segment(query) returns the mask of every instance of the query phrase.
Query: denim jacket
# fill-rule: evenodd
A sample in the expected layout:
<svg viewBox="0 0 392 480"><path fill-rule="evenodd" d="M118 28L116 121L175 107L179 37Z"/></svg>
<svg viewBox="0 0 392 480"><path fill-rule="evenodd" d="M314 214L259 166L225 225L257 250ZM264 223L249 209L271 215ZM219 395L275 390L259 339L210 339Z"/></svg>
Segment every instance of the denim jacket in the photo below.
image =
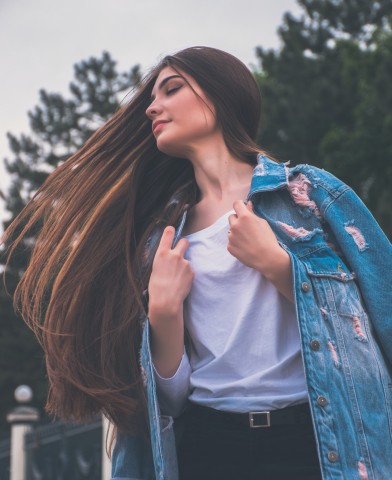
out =
<svg viewBox="0 0 392 480"><path fill-rule="evenodd" d="M370 213L353 191L346 185L327 172L308 165L299 165L293 168L275 162L259 154L247 200L252 200L254 213L268 221L280 244L291 256L296 309L309 399L321 467L324 480L387 480L392 478L392 247ZM178 480L173 418L161 415L156 392L149 341L149 325L147 317L144 324L141 351L141 368L147 393L151 436L151 445L132 435L118 436L113 454L112 480ZM176 229L175 242L180 238L186 216L185 212Z"/></svg>

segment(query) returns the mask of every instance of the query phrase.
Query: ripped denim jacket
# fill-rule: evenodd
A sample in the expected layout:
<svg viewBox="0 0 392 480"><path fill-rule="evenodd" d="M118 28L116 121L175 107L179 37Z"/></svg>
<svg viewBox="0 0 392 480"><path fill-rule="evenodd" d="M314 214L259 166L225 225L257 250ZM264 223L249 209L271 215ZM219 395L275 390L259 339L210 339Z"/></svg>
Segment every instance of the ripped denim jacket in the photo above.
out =
<svg viewBox="0 0 392 480"><path fill-rule="evenodd" d="M297 317L310 404L322 472L324 480L386 480L392 477L392 247L370 213L353 191L346 185L329 173L308 165L299 165L293 168L275 162L259 154L247 200L252 200L254 212L269 222L281 245L291 256ZM141 366L147 391L151 436L151 444L147 445L136 436L126 435L118 437L113 455L112 476L113 480L178 480L173 418L161 416L156 391L149 342L149 323L146 317L141 350ZM186 216L186 211L177 227L175 241L179 240Z"/></svg>

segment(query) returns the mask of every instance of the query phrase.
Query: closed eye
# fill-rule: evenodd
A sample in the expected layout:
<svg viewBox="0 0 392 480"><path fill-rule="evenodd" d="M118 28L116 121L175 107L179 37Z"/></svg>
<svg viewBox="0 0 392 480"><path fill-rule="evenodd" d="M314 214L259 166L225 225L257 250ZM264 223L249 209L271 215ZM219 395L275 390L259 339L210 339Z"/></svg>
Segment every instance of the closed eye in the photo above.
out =
<svg viewBox="0 0 392 480"><path fill-rule="evenodd" d="M181 88L182 88L182 84L181 86L173 87L167 90L167 95L170 95L174 93Z"/></svg>

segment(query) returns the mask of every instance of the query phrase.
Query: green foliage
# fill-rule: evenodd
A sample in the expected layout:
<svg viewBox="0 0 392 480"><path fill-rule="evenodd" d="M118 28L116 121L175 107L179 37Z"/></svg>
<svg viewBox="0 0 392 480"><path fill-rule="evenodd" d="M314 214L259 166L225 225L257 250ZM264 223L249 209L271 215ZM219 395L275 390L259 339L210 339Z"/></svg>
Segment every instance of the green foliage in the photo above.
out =
<svg viewBox="0 0 392 480"><path fill-rule="evenodd" d="M342 35L353 39L367 42L371 41L371 33L374 28L383 27L391 13L392 1L388 0L371 1L367 0L298 0L298 2L304 9L307 15L307 23L309 30L314 32L319 30L330 36L330 38L338 38Z"/></svg>
<svg viewBox="0 0 392 480"><path fill-rule="evenodd" d="M330 171L354 188L368 206L388 235L392 237L392 212L388 207L392 202L392 192L390 188L392 177L392 117L392 96L390 85L392 70L392 34L391 29L392 1L370 2L359 0L344 1L334 0L301 0L300 4L304 7L305 13L299 20L287 13L279 31L282 41L281 51L257 49L261 67L257 74L263 98L263 115L259 141L262 146L283 160L290 160L294 163L310 163Z"/></svg>
<svg viewBox="0 0 392 480"><path fill-rule="evenodd" d="M129 72L118 73L115 62L108 53L104 52L100 58L91 58L74 66L74 79L69 88L71 94L68 100L58 93L49 93L44 90L39 91L40 103L29 114L31 134L17 137L9 133L8 140L14 158L5 161L7 170L11 174L12 182L6 198L6 208L14 218L46 178L49 173L79 149L92 133L115 112L127 91L141 80L139 66L133 67ZM13 390L20 384L25 383L33 388L36 406L43 407L47 392L43 354L32 333L14 312L11 297L1 288L0 294L0 429L6 427L5 420L6 413L15 403L13 399ZM12 259L7 268L6 280L8 289L11 295L19 278L27 264L29 255L29 244L28 240ZM0 264L5 265L5 253L0 251ZM10 222L5 222L5 228Z"/></svg>
<svg viewBox="0 0 392 480"><path fill-rule="evenodd" d="M74 66L74 80L69 87L72 95L70 99L65 99L62 95L55 93L49 93L44 90L39 91L40 104L28 113L32 136L21 135L20 139L8 132L10 148L14 155L12 161L5 161L8 172L12 175L13 181L11 194L7 196L7 209L15 215L17 206L22 207L51 171L80 148L92 133L114 113L127 89L137 84L140 79L140 73L139 66L135 66L127 73L118 73L115 62L108 53L104 52L101 58L91 58Z"/></svg>

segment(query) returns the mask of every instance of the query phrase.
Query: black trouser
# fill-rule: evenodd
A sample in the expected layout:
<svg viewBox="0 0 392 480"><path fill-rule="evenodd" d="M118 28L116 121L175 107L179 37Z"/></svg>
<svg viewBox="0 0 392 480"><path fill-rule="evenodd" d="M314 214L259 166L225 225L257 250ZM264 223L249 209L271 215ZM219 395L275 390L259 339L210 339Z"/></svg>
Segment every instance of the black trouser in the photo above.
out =
<svg viewBox="0 0 392 480"><path fill-rule="evenodd" d="M263 428L250 428L243 417L239 419L235 414L216 414L212 409L201 407L192 407L183 414L184 432L178 450L180 480L321 480L321 475L314 434L308 406L299 406L302 417L300 423L278 424Z"/></svg>

